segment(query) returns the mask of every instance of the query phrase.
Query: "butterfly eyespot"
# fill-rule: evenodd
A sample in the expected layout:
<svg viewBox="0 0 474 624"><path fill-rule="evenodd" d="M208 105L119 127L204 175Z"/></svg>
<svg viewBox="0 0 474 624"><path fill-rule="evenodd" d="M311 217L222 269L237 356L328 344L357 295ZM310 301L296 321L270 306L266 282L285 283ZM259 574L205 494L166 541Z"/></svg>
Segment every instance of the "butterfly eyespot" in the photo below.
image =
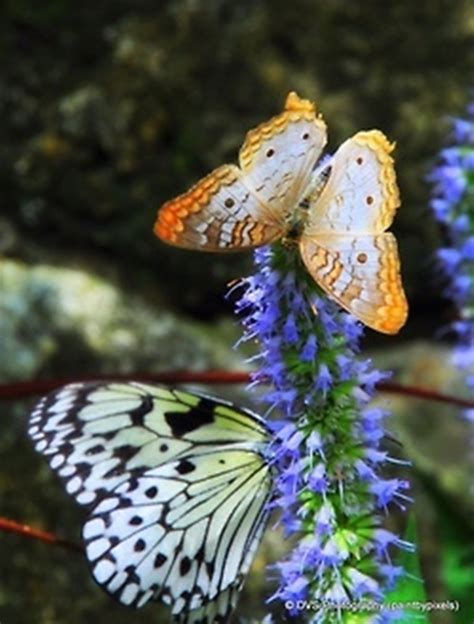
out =
<svg viewBox="0 0 474 624"><path fill-rule="evenodd" d="M167 452L169 448L167 444L162 444L161 446L160 444L159 450L162 452Z"/></svg>
<svg viewBox="0 0 474 624"><path fill-rule="evenodd" d="M309 133L305 132L307 133L305 133L302 135L302 139L305 140L309 139L309 135L310 137Z"/></svg>
<svg viewBox="0 0 474 624"><path fill-rule="evenodd" d="M357 261L362 264L363 264L367 261L368 257L367 254L363 253L359 253L357 256Z"/></svg>
<svg viewBox="0 0 474 624"><path fill-rule="evenodd" d="M362 157L358 157L356 160L356 162L358 165L362 165L363 163L363 159Z"/></svg>
<svg viewBox="0 0 474 624"><path fill-rule="evenodd" d="M267 150L266 155L268 157L272 157L274 155L275 151L273 148L271 148Z"/></svg>
<svg viewBox="0 0 474 624"><path fill-rule="evenodd" d="M235 202L232 198L227 198L224 203L227 208L230 208L234 206Z"/></svg>
<svg viewBox="0 0 474 624"><path fill-rule="evenodd" d="M366 198L366 202L369 206L370 205L373 203L374 199L372 196L367 196Z"/></svg>
<svg viewBox="0 0 474 624"><path fill-rule="evenodd" d="M221 464L225 464L225 460L223 459L219 459L219 463Z"/></svg>

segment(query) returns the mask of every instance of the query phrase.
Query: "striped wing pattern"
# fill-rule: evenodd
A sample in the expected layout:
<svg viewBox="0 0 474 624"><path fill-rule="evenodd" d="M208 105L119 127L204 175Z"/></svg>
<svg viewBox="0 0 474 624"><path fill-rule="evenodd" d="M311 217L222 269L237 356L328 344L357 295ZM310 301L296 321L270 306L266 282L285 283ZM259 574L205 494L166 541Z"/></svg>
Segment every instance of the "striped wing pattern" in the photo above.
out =
<svg viewBox="0 0 474 624"><path fill-rule="evenodd" d="M299 97L294 93L289 93L283 112L249 131L239 153L239 166L227 164L221 166L199 181L187 192L163 204L158 213L153 232L163 241L179 247L208 251L232 251L254 248L281 238L286 231L286 221L295 206L301 201L312 174L312 170L326 142L326 125L312 103Z"/></svg>
<svg viewBox="0 0 474 624"><path fill-rule="evenodd" d="M139 607L151 600L160 600L169 605L178 622L208 624L227 621L261 538L266 519L271 480L264 454L267 441L267 431L258 416L221 401L180 391L134 382L101 384L72 384L41 400L31 415L29 432L37 447L65 483L66 490L91 511L82 529L87 557L95 580L108 592L124 604Z"/></svg>
<svg viewBox="0 0 474 624"><path fill-rule="evenodd" d="M398 249L394 236L386 231L393 221L400 199L392 153L395 147L380 130L360 131L344 142L325 166L319 159L326 142L327 126L313 103L290 92L281 113L249 131L239 153L239 166L225 165L219 167L184 194L165 203L158 212L154 232L162 241L176 246L203 251L236 251L253 248L280 240L286 242L297 239L304 264L315 281L332 299L366 325L382 333L396 334L407 320L408 306L401 279Z"/></svg>

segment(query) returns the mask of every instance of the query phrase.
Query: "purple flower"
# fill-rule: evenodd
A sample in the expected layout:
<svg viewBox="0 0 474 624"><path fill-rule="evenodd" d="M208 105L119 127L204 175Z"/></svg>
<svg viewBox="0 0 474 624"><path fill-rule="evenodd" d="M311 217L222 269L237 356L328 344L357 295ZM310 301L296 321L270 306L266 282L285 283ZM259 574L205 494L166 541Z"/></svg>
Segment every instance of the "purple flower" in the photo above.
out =
<svg viewBox="0 0 474 624"><path fill-rule="evenodd" d="M474 262L474 234L466 238L463 243L461 248L460 255L466 260L470 262Z"/></svg>
<svg viewBox="0 0 474 624"><path fill-rule="evenodd" d="M308 338L301 352L301 360L305 362L312 362L315 358L317 349L316 336L312 333Z"/></svg>
<svg viewBox="0 0 474 624"><path fill-rule="evenodd" d="M314 384L315 389L320 392L325 393L330 389L332 382L332 377L328 367L325 363L319 364L319 371Z"/></svg>
<svg viewBox="0 0 474 624"><path fill-rule="evenodd" d="M397 462L378 447L385 434L386 411L368 406L377 384L388 375L374 369L370 361L357 359L363 329L360 324L323 295L301 264L296 249L277 244L270 248L261 248L255 253L256 273L246 280L244 291L236 307L242 318L246 339L260 344L260 356L252 359L261 366L253 375L253 384L270 383L261 397L279 419L270 421L270 427L274 434L268 453L275 469L275 494L270 508L280 510L284 534L299 537L294 550L274 567L279 576L279 585L272 599L284 600L319 599L340 602L354 596L367 599L382 599L384 589L390 586L395 574L390 570L389 547L404 547L403 542L381 528L382 518L378 512L393 503L400 504L406 501L406 481L383 478L382 472L387 461ZM327 622L327 612L322 610L306 614L313 622Z"/></svg>
<svg viewBox="0 0 474 624"><path fill-rule="evenodd" d="M324 463L320 463L310 472L308 479L308 484L312 491L317 492L321 494L326 492L328 485L328 481L326 477L326 469Z"/></svg>
<svg viewBox="0 0 474 624"><path fill-rule="evenodd" d="M293 314L290 312L284 324L283 329L283 335L285 342L290 343L296 343L298 340L298 333L295 319Z"/></svg>
<svg viewBox="0 0 474 624"><path fill-rule="evenodd" d="M333 506L326 500L321 506L315 516L315 525L316 535L321 537L327 535L331 533L333 529L335 521L335 512Z"/></svg>
<svg viewBox="0 0 474 624"><path fill-rule="evenodd" d="M464 119L454 118L452 121L453 126L452 130L454 138L457 143L474 143L474 125L472 120L468 120Z"/></svg>
<svg viewBox="0 0 474 624"><path fill-rule="evenodd" d="M440 261L442 266L444 270L450 277L454 276L458 267L462 257L460 252L456 249L452 248L442 248L437 251L437 256Z"/></svg>
<svg viewBox="0 0 474 624"><path fill-rule="evenodd" d="M401 489L407 489L409 486L407 482L396 479L385 480L377 479L371 486L370 490L376 497L378 506L384 508L397 497L399 498L406 499L407 497L401 493Z"/></svg>
<svg viewBox="0 0 474 624"><path fill-rule="evenodd" d="M445 296L453 301L458 310L458 318L450 325L457 338L457 343L453 352L453 363L466 373L466 386L470 386L470 379L474 374L474 191L474 178L472 173L474 169L474 105L470 104L467 110L468 118L452 119L451 145L441 150L438 164L435 168L430 177L434 184L431 206L436 219L443 224L447 244L437 252L437 258L442 271L448 280L444 290Z"/></svg>
<svg viewBox="0 0 474 624"><path fill-rule="evenodd" d="M387 584L389 588L393 588L398 580L405 574L404 569L400 566L395 566L391 564L382 564L380 567L381 574L385 577Z"/></svg>

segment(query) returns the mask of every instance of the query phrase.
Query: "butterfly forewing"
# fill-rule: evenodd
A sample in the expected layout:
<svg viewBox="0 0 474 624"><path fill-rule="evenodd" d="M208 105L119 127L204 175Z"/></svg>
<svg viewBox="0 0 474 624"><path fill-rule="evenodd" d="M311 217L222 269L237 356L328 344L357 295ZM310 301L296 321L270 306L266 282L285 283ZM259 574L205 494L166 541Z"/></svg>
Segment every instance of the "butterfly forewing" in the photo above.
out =
<svg viewBox="0 0 474 624"><path fill-rule="evenodd" d="M246 139L239 153L239 161L247 185L254 190L278 220L287 219L302 200L311 177L312 171L326 143L326 124L316 114L314 105L307 100L300 99L296 94L290 93L285 104L285 110L279 115L248 132Z"/></svg>
<svg viewBox="0 0 474 624"><path fill-rule="evenodd" d="M171 605L172 613L185 622L224 622L232 607L261 537L267 514L267 502L271 486L269 468L263 456L267 441L267 432L261 420L255 415L211 398L140 383L73 384L42 400L32 414L30 432L38 450L48 456L51 465L66 482L67 490L92 510L83 530L86 551L95 580L125 605L141 606L153 598Z"/></svg>
<svg viewBox="0 0 474 624"><path fill-rule="evenodd" d="M386 230L392 222L397 208L400 202L393 160L390 154L394 147L379 130L358 133L343 143L332 158L330 175L321 193L313 199L310 197L310 206L305 231L306 235L326 233L335 234L380 233Z"/></svg>
<svg viewBox="0 0 474 624"><path fill-rule="evenodd" d="M246 180L239 168L234 165L223 165L193 186L188 192L164 204L159 211L154 230L155 234L163 241L179 247L209 251L234 251L257 246L279 238L283 232L283 224L277 220L258 195L246 184Z"/></svg>

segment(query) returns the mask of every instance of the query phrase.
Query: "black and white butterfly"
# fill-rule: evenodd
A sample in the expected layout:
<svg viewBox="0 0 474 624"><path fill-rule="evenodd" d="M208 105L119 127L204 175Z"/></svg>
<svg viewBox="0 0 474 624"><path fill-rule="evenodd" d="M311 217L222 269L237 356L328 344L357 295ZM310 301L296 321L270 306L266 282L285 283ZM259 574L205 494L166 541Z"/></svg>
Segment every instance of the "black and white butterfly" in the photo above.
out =
<svg viewBox="0 0 474 624"><path fill-rule="evenodd" d="M90 510L83 528L83 536L93 578L110 594L124 604L139 607L151 600L160 600L170 606L176 621L189 624L214 624L228 621L265 528L271 485L270 467L265 457L268 441L268 431L259 416L223 401L178 390L135 382L123 383L112 382L69 385L43 398L31 413L29 433L35 442L36 449L47 457L51 466L63 480L67 491Z"/></svg>

